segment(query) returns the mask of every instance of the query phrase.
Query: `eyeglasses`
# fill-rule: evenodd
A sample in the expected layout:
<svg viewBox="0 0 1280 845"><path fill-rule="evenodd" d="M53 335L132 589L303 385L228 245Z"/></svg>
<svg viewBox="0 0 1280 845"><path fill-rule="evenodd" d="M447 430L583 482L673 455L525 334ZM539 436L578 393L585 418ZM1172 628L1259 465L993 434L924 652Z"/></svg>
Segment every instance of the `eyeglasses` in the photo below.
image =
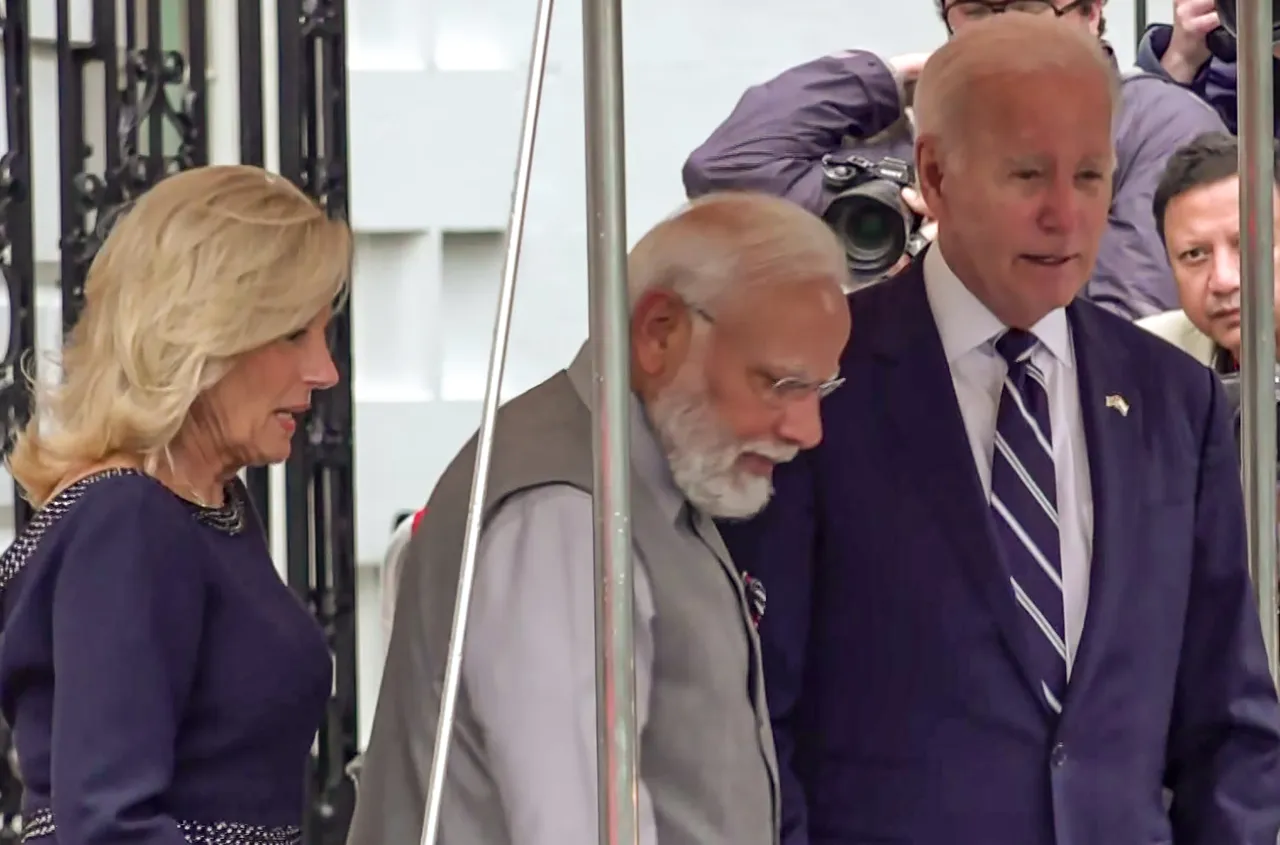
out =
<svg viewBox="0 0 1280 845"><path fill-rule="evenodd" d="M1051 0L957 0L944 6L944 20L949 33L954 34L954 28L964 22L978 20L1010 11L1024 13L1042 15L1050 14L1061 17L1076 11L1082 7L1086 0L1076 0L1058 8Z"/></svg>
<svg viewBox="0 0 1280 845"><path fill-rule="evenodd" d="M847 380L839 376L820 381L814 381L803 379L797 376L777 376L760 367L752 367L751 370L764 384L766 396L775 404L788 404L802 400L816 394L819 399L826 398L843 384ZM686 302L686 305L692 313L711 325L716 325L716 319L702 308Z"/></svg>

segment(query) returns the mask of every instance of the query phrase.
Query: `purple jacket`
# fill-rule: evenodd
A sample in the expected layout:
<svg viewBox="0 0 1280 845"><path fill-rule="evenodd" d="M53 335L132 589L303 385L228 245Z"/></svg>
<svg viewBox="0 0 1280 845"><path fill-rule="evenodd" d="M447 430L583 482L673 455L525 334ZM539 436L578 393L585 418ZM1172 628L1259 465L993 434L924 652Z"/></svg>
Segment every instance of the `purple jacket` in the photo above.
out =
<svg viewBox="0 0 1280 845"><path fill-rule="evenodd" d="M1213 57L1201 67L1189 85L1191 91L1214 108L1232 133L1237 133L1237 67L1235 63L1227 63ZM1146 72L1170 78L1160 63L1169 45L1173 26L1166 24L1157 24L1149 27L1139 45L1136 64ZM1280 138L1280 107L1276 111L1275 137ZM1273 62L1273 79L1275 69L1280 67L1280 62Z"/></svg>
<svg viewBox="0 0 1280 845"><path fill-rule="evenodd" d="M892 72L883 60L868 51L852 51L807 62L747 91L729 116L687 160L682 175L690 198L717 190L757 190L784 196L821 215L831 198L823 183L821 156L839 149L845 138L868 138L889 128L901 115L899 92ZM1152 198L1167 158L1178 148L1203 132L1224 130L1218 116L1184 88L1150 74L1124 80L1122 112L1114 130L1118 162L1109 224L1086 297L1131 320L1180 307L1165 248L1153 222ZM912 158L909 143L902 141L873 147L875 154Z"/></svg>

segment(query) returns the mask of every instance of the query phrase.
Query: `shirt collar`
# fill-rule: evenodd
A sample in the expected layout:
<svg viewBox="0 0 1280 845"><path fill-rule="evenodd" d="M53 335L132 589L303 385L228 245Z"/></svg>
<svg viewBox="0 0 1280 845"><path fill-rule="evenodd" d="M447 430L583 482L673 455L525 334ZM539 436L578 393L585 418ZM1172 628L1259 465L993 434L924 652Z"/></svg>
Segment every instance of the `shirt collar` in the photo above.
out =
<svg viewBox="0 0 1280 845"><path fill-rule="evenodd" d="M1008 329L957 277L946 262L939 244L934 242L925 253L923 268L926 293L949 365L992 340ZM1048 314L1031 328L1031 332L1059 363L1071 366L1070 342L1065 309L1058 308Z"/></svg>

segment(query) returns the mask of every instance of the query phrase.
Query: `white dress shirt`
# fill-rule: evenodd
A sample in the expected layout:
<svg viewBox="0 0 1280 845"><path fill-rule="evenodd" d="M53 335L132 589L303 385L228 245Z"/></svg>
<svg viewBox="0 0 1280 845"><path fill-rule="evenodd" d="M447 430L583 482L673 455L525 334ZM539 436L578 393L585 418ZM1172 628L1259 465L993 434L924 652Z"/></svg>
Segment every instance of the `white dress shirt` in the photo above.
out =
<svg viewBox="0 0 1280 845"><path fill-rule="evenodd" d="M461 678L484 734L489 773L496 781L513 845L562 845L598 841L594 524L592 498L568 485L551 485L520 493L505 501L491 518L481 537ZM675 530L695 535L684 515L687 503L672 483L668 466L638 402L632 399L631 460L634 478L645 485ZM634 658L638 732L642 732L649 718L654 658L654 600L642 550L634 544ZM657 845L655 814L649 790L641 775L638 790L638 845Z"/></svg>
<svg viewBox="0 0 1280 845"><path fill-rule="evenodd" d="M560 845L595 842L598 837L594 528L592 497L574 487L555 484L512 496L495 514L481 537L462 673L470 703L485 732L485 750L500 796L512 845ZM637 722L641 731L648 720L653 658L653 598L644 569L637 560L634 570L635 595L634 627ZM655 824L650 794L642 780L639 786L639 845L656 845Z"/></svg>
<svg viewBox="0 0 1280 845"><path fill-rule="evenodd" d="M1076 363L1070 327L1064 309L1056 309L1030 329L1039 341L1031 360L1045 376L1050 410L1061 548L1067 669L1069 675L1083 630L1089 594L1093 530L1093 507L1088 456L1081 414ZM1007 364L994 348L994 341L1007 327L971 293L949 268L936 241L926 253L923 268L926 292L952 376L953 384L984 493L990 498L996 420Z"/></svg>

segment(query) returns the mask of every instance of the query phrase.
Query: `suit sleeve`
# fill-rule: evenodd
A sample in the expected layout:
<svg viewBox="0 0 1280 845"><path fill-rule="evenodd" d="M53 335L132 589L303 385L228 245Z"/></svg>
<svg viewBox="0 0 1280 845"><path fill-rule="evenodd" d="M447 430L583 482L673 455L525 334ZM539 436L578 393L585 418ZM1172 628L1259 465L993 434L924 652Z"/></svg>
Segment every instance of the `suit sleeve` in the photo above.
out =
<svg viewBox="0 0 1280 845"><path fill-rule="evenodd" d="M178 529L126 496L100 507L98 496L77 513L53 592L52 633L55 675L51 745L52 807L59 841L79 845L104 845L126 842L141 845L186 845L174 820L165 814L163 799L174 772L176 735L198 661L205 591L201 575L173 537Z"/></svg>
<svg viewBox="0 0 1280 845"><path fill-rule="evenodd" d="M1181 845L1274 845L1280 828L1280 710L1264 647L1255 596L1248 568L1243 498L1227 400L1215 377L1205 370L1209 411L1201 452L1196 511L1194 560L1168 749L1167 784L1174 794L1171 812L1175 841Z"/></svg>
<svg viewBox="0 0 1280 845"><path fill-rule="evenodd" d="M477 570L476 590L463 664L463 683L484 733L491 774L498 788L512 845L556 845L597 841L598 831L596 660L593 525L592 501L587 494L566 486L543 487L513 498L496 513L483 538ZM653 660L653 599L642 566L635 567L635 667L638 729L647 724ZM639 844L656 845L653 807L644 780L639 785Z"/></svg>
<svg viewBox="0 0 1280 845"><path fill-rule="evenodd" d="M824 188L821 158L840 149L844 137L866 139L886 129L901 117L902 110L897 81L887 64L869 51L852 51L842 54L820 58L784 72L772 80L748 89L728 118L689 157L682 172L687 195L692 199L710 192L729 190L754 190L785 197L821 216L830 200Z"/></svg>
<svg viewBox="0 0 1280 845"><path fill-rule="evenodd" d="M1213 110L1179 87L1159 79L1144 78L1126 82L1124 119L1128 122L1116 143L1119 159L1107 229L1103 234L1094 274L1087 289L1089 299L1115 313L1132 320L1180 307L1165 245L1156 227L1153 209L1154 194L1168 160L1176 150L1204 132L1223 131L1224 126Z"/></svg>
<svg viewBox="0 0 1280 845"><path fill-rule="evenodd" d="M763 669L782 794L781 845L808 845L806 785L796 756L803 723L803 698L809 640L812 580L819 548L815 504L814 479L810 465L814 452L808 452L775 470L775 495L764 511L750 522L721 524L721 532L738 569L759 579L767 591L767 607L759 625Z"/></svg>

